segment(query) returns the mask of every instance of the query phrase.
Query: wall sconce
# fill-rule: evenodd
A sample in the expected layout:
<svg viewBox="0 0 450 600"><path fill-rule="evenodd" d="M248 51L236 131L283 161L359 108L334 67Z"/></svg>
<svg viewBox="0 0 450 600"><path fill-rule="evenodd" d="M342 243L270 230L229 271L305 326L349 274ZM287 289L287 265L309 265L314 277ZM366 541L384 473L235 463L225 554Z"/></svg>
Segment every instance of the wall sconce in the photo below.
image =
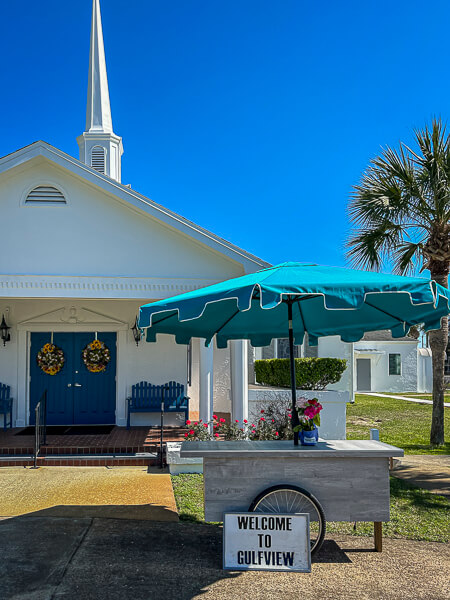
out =
<svg viewBox="0 0 450 600"><path fill-rule="evenodd" d="M131 328L135 342L136 342L136 346L138 346L140 341L141 341L142 337L141 331L138 326L137 321L137 317L135 321L135 322L132 328Z"/></svg>
<svg viewBox="0 0 450 600"><path fill-rule="evenodd" d="M11 329L6 323L5 318L3 313L2 318L2 320L0 326L0 337L3 342L3 345L6 346L6 342L9 342L11 338L10 335L9 330Z"/></svg>

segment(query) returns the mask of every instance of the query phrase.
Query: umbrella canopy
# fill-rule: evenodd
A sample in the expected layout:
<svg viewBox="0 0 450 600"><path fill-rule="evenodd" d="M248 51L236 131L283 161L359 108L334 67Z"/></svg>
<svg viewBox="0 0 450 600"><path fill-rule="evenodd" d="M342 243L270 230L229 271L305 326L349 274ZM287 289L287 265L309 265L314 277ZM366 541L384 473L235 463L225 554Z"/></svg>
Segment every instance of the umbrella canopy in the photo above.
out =
<svg viewBox="0 0 450 600"><path fill-rule="evenodd" d="M174 334L178 343L187 344L192 337L205 338L208 344L215 335L218 347L225 347L229 339L249 339L253 346L266 346L275 338L288 337L288 306L292 311L292 330L295 343L302 344L305 332L309 333L309 343L314 346L320 336L339 335L344 342L359 341L367 331L390 329L394 338L404 336L412 325L424 323L425 330L440 328L440 319L450 313L450 291L427 278L407 277L301 263L288 262L250 274L167 299L142 306L139 312L138 327L147 329L147 341L156 341L157 333Z"/></svg>

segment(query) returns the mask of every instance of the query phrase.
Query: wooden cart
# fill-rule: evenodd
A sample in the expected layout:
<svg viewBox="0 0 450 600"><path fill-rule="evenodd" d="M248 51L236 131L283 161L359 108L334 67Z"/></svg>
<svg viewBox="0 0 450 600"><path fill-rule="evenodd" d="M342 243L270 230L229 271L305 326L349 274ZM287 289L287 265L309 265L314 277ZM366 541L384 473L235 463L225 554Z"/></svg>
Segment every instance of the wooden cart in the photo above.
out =
<svg viewBox="0 0 450 600"><path fill-rule="evenodd" d="M389 460L404 454L402 449L373 440L323 440L314 446L294 446L293 441L184 442L181 451L181 457L203 457L205 516L205 521L222 521L224 512L309 512L311 524L311 553L318 551L325 535L326 521L374 521L375 550L382 551L382 523L389 520L390 498L389 475Z"/></svg>

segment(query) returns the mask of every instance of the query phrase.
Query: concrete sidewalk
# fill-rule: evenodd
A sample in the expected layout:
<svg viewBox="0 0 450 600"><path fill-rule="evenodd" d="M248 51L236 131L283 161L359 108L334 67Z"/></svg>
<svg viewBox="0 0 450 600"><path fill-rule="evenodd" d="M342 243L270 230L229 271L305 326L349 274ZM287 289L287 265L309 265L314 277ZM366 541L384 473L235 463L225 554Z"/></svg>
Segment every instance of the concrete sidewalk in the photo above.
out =
<svg viewBox="0 0 450 600"><path fill-rule="evenodd" d="M399 459L394 459L394 468L391 472L392 475L408 482L415 486L423 488L433 493L450 497L450 456L444 455L407 455Z"/></svg>
<svg viewBox="0 0 450 600"><path fill-rule="evenodd" d="M434 401L425 399L399 395L381 393L369 392L362 392L364 395L388 398L403 400L414 403L432 405ZM444 402L444 407L450 408L450 403Z"/></svg>
<svg viewBox="0 0 450 600"><path fill-rule="evenodd" d="M0 520L0 599L6 600L186 600L196 598L207 600L234 600L247 597L258 600L281 597L285 600L372 600L402 600L407 597L416 600L443 600L448 592L447 566L450 560L450 548L445 544L386 539L382 553L372 552L373 542L371 538L339 536L326 540L310 574L247 572L226 572L222 570L222 531L218 526L181 523L104 519L43 518L26 516Z"/></svg>

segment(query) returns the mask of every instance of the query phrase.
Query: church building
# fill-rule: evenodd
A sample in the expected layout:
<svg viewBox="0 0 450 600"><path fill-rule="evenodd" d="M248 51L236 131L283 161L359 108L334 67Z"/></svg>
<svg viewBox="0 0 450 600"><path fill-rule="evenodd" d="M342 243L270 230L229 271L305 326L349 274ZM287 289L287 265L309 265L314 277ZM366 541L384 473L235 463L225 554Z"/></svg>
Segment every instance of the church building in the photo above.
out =
<svg viewBox="0 0 450 600"><path fill-rule="evenodd" d="M252 272L268 266L266 262L186 219L121 183L122 138L114 132L110 104L99 0L93 0L86 126L78 141L81 156L77 159L42 141L37 141L0 159L0 204L2 212L2 252L0 256L0 316L3 320L5 334L0 342L0 382L9 386L14 400L12 420L14 428L34 424L34 409L46 389L48 394L48 425L127 424L127 401L132 385L143 380L156 384L174 381L183 384L190 401L190 416L207 416L212 409L244 419L247 409L247 342L233 341L226 350L205 347L202 341L194 340L190 347L176 344L172 336L159 336L156 343L140 342L134 319L140 305ZM99 349L105 357L105 368L98 372L91 368L89 355ZM132 415L131 424L151 424L156 415L141 413ZM48 359L48 344L56 347L51 365Z"/></svg>

